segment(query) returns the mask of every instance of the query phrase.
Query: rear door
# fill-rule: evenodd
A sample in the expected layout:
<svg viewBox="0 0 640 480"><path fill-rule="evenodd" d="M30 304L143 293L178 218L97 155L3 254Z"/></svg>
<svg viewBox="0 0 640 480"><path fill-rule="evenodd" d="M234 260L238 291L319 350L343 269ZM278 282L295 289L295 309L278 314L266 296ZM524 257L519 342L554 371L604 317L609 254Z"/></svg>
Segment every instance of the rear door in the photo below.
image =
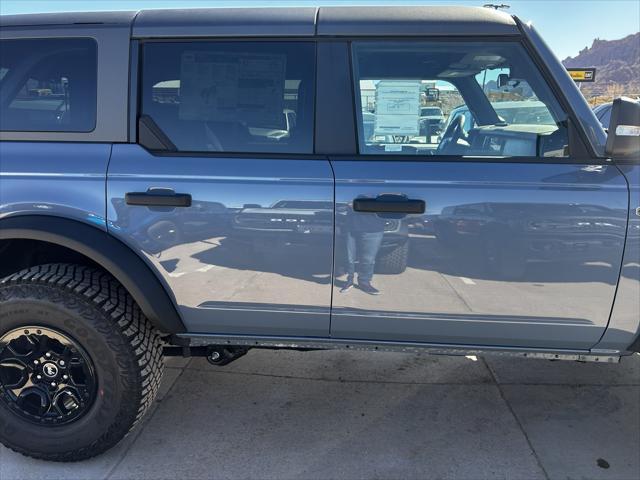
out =
<svg viewBox="0 0 640 480"><path fill-rule="evenodd" d="M313 127L315 79L315 43L307 41L274 41L263 39L248 41L211 40L189 41L179 40L142 42L139 90L140 119L139 144L114 145L108 176L108 230L140 252L158 269L173 295L189 332L199 333L328 336L329 326L333 248L333 178L329 160L313 155Z"/></svg>
<svg viewBox="0 0 640 480"><path fill-rule="evenodd" d="M569 117L520 42L463 41L356 41L351 44L359 154L332 157L336 181L336 260L331 333L333 337L401 341L524 347L589 348L598 342L606 327L616 288L624 242L628 196L626 182L615 166L590 158ZM420 108L439 106L447 117L454 109L459 114L440 135L420 132ZM508 102L509 119L499 114L501 102ZM473 115L473 128L467 129L466 115Z"/></svg>

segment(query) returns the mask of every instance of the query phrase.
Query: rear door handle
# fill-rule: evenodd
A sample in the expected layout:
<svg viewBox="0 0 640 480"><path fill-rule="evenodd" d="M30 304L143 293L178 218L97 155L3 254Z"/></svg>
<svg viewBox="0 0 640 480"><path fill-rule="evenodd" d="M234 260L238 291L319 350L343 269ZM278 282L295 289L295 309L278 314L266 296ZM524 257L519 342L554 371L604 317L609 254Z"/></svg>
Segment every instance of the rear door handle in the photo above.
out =
<svg viewBox="0 0 640 480"><path fill-rule="evenodd" d="M156 207L190 207L192 203L192 198L190 194L180 193L175 193L172 189L157 188L155 189L150 189L146 192L130 192L125 194L125 201L127 205L147 206Z"/></svg>
<svg viewBox="0 0 640 480"><path fill-rule="evenodd" d="M384 194L374 198L357 198L353 200L353 210L357 212L384 213L424 214L426 207L424 200L408 199L405 195L389 194Z"/></svg>

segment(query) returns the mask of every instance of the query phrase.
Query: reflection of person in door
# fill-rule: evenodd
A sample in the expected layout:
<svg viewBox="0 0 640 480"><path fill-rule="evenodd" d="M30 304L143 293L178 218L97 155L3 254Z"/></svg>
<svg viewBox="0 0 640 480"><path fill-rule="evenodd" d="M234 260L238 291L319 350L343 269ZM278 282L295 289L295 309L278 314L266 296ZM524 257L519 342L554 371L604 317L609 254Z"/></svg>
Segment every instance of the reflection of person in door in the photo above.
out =
<svg viewBox="0 0 640 480"><path fill-rule="evenodd" d="M383 239L385 221L374 213L356 213L349 207L347 215L345 241L346 239L347 265L347 281L340 291L344 293L354 286L355 275L357 271L357 285L360 290L371 295L377 295L381 292L372 285L372 282L376 258Z"/></svg>

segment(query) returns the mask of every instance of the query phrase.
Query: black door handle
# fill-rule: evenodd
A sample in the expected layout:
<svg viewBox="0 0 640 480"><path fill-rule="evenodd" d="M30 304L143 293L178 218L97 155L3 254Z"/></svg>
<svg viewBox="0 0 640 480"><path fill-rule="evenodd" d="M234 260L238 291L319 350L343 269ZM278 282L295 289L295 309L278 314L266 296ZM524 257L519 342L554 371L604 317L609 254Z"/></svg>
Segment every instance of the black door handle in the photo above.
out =
<svg viewBox="0 0 640 480"><path fill-rule="evenodd" d="M359 212L382 213L393 213L416 214L421 214L425 212L426 205L423 200L408 199L405 195L384 194L374 198L357 198L353 200L353 210Z"/></svg>
<svg viewBox="0 0 640 480"><path fill-rule="evenodd" d="M146 192L130 192L125 194L125 201L127 205L147 206L158 207L190 207L192 203L192 198L190 194L176 193L172 190L168 189L151 189Z"/></svg>

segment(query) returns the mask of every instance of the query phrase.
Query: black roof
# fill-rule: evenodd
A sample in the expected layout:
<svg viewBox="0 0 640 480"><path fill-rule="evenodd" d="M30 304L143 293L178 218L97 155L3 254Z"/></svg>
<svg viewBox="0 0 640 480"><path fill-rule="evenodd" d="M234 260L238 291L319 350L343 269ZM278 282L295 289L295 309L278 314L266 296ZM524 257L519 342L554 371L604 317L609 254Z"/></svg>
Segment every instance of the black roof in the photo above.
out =
<svg viewBox="0 0 640 480"><path fill-rule="evenodd" d="M133 36L138 38L161 37L242 36L370 36L378 35L407 36L434 35L500 35L519 34L517 23L511 15L493 9L478 7L446 6L386 7L256 8L230 8L143 10L139 12L93 12L15 15L0 16L0 26L6 27L43 26L51 25L132 24Z"/></svg>

